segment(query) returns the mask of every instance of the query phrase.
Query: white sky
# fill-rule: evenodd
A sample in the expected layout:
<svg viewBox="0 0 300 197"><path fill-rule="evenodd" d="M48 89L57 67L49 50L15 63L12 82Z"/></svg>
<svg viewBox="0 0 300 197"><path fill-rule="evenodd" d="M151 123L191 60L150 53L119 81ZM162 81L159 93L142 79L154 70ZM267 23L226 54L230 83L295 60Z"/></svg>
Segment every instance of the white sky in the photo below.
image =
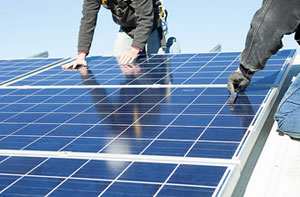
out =
<svg viewBox="0 0 300 197"><path fill-rule="evenodd" d="M40 52L48 50L51 57L58 57L75 56L77 49L77 39L83 0L53 0L49 1L33 0L1 0L0 15L0 58L27 57ZM207 52L217 44L221 43L224 51L242 51L252 17L257 9L261 6L262 0L229 0L225 1L217 0L192 0L188 1L176 0L164 0L165 6L169 12L169 36L175 36L179 41L183 53L196 52ZM104 55L111 54L113 47L116 34L118 30L118 26L113 23L110 12L102 8L99 14L98 23L90 55ZM285 48L299 48L292 36L287 36L284 40Z"/></svg>

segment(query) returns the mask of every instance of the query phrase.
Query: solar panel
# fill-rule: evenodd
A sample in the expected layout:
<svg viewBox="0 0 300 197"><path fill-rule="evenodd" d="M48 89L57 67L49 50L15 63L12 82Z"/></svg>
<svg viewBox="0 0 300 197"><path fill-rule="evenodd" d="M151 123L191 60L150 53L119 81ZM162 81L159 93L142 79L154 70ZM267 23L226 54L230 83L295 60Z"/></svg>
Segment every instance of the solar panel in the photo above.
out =
<svg viewBox="0 0 300 197"><path fill-rule="evenodd" d="M13 86L25 85L36 86L63 86L100 85L114 86L123 85L139 85L162 84L182 85L217 84L226 84L229 74L236 69L239 64L238 60L240 53L234 52L229 53L217 53L195 54L158 55L147 57L142 57L137 60L130 71L121 70L116 58L112 57L104 57L100 56L90 57L87 60L89 69L84 71L80 70L74 71L69 71L62 70L60 66L55 67L39 74L18 82L11 84ZM286 60L291 58L295 52L294 50L284 50L269 60L265 69L255 74L252 80L252 85L258 84L277 85L287 67L288 63ZM94 79L92 84L88 83L89 79Z"/></svg>
<svg viewBox="0 0 300 197"><path fill-rule="evenodd" d="M91 152L121 154L157 155L215 158L231 159L236 151L257 111L261 107L266 95L272 90L268 87L250 88L239 96L235 104L227 104L228 92L226 88L156 88L82 89L11 89L0 97L1 110L0 127L0 148L4 149Z"/></svg>
<svg viewBox="0 0 300 197"><path fill-rule="evenodd" d="M97 56L88 58L89 68L63 72L60 65L55 66L25 77L0 88L0 156L0 193L8 195L16 194L39 195L111 195L190 196L230 196L266 117L278 93L279 85L294 57L295 50L283 50L269 60L265 70L255 75L251 87L239 95L235 104L228 104L227 76L238 66L239 52L223 53L214 53L154 55L150 57L140 57L130 70L122 71L115 58Z"/></svg>
<svg viewBox="0 0 300 197"><path fill-rule="evenodd" d="M52 158L36 157L2 157L0 164L0 180L1 184L0 191L1 195L37 195L44 196L48 195L59 196L79 196L118 195L159 196L180 196L184 195L195 196L211 196L222 191L220 186L230 178L234 174L236 170L233 166L227 165L220 166L192 165L172 163L135 162L131 161L94 160L74 159ZM190 177L192 173L197 173L199 176Z"/></svg>
<svg viewBox="0 0 300 197"><path fill-rule="evenodd" d="M51 58L47 59L45 58L41 59L35 58L28 58L26 59L14 59L0 60L0 85L4 84L8 82L16 79L26 75L27 74L35 72L43 68L50 67L48 66L55 65L65 59L61 58Z"/></svg>

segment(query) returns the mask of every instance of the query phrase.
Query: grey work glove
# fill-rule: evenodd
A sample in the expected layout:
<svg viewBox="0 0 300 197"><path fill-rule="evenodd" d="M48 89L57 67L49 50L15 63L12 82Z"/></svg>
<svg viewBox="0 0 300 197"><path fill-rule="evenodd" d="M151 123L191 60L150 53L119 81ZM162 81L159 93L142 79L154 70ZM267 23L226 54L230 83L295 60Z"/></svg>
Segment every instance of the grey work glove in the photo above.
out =
<svg viewBox="0 0 300 197"><path fill-rule="evenodd" d="M249 84L251 80L254 73L248 69L247 69L241 65L240 65L238 69L230 74L228 78L228 83L227 85L228 89L232 95L235 92L240 91L244 91L245 89Z"/></svg>

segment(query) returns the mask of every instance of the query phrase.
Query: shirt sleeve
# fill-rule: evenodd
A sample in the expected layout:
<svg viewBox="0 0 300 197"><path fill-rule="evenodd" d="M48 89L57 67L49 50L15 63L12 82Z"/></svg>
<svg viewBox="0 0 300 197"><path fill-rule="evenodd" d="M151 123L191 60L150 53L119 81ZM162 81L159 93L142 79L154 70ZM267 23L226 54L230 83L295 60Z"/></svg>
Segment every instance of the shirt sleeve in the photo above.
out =
<svg viewBox="0 0 300 197"><path fill-rule="evenodd" d="M84 0L83 8L79 34L78 43L78 53L79 51L83 51L88 53L90 49L94 34L94 31L96 27L98 13L100 9L102 3L98 0Z"/></svg>
<svg viewBox="0 0 300 197"><path fill-rule="evenodd" d="M154 23L154 19L153 2L152 0L132 0L133 6L135 10L137 18L137 26L134 33L134 38L132 44L132 45L141 49L145 49L144 48L147 42L148 38L152 31Z"/></svg>

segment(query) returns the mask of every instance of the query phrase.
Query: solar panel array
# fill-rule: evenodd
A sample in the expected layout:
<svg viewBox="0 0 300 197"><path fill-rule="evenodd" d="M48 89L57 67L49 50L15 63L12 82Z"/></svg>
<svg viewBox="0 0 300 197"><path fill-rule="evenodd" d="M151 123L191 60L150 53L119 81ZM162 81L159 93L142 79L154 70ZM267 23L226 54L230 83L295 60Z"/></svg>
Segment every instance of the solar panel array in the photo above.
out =
<svg viewBox="0 0 300 197"><path fill-rule="evenodd" d="M295 50L284 50L271 58L265 70L254 76L252 86L240 94L235 104L228 104L227 76L237 67L240 53L220 53L161 55L140 58L129 70L121 71L116 59L112 57L88 57L89 68L66 71L59 65L25 78L0 89L0 152L3 156L0 161L0 193L4 195L22 194L27 195L75 195L104 196L108 195L175 196L221 196L232 192L229 188L235 183L242 167L238 164L242 159L243 149L248 146L247 141L252 135L254 126L260 123L262 115L270 105L277 88L295 53ZM163 84L167 86L153 89L152 84ZM121 86L119 85L144 85L141 87Z"/></svg>
<svg viewBox="0 0 300 197"><path fill-rule="evenodd" d="M49 66L54 65L58 63L64 59L62 58L51 58L47 59L43 58L44 59L34 58L30 58L28 59L14 59L0 60L0 85L4 84L9 81L13 80L20 77L33 72Z"/></svg>

